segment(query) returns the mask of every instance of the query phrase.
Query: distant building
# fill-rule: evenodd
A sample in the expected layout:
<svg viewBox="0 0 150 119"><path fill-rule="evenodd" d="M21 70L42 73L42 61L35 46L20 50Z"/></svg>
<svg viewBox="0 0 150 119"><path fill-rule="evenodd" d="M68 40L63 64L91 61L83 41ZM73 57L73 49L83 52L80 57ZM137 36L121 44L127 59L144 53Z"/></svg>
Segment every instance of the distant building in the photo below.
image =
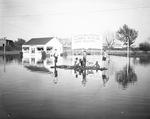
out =
<svg viewBox="0 0 150 119"><path fill-rule="evenodd" d="M121 49L126 47L125 43L118 40L116 40L113 45L113 48Z"/></svg>
<svg viewBox="0 0 150 119"><path fill-rule="evenodd" d="M71 46L72 46L71 42L71 38L58 38L58 40L62 43L63 47L63 51L70 50L71 50Z"/></svg>
<svg viewBox="0 0 150 119"><path fill-rule="evenodd" d="M123 42L120 41L116 39L113 45L112 44L112 48L116 49L120 49L125 48L127 47L127 43ZM105 41L103 44L103 49L107 49L108 47L107 43Z"/></svg>
<svg viewBox="0 0 150 119"><path fill-rule="evenodd" d="M37 55L41 56L41 52L43 51L47 52L45 53L48 54L52 55L55 49L57 49L58 54L64 53L63 52L63 47L61 43L54 37L46 37L44 38L33 38L31 39L23 45L22 44L22 49L23 55Z"/></svg>

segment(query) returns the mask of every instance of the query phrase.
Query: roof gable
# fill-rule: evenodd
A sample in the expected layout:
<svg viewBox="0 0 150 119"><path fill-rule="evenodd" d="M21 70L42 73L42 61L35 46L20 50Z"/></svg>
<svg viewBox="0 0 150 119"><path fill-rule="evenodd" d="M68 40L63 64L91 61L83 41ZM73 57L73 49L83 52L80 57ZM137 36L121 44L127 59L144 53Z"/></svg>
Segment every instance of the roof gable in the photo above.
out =
<svg viewBox="0 0 150 119"><path fill-rule="evenodd" d="M50 41L50 40L54 38L55 37L47 37L45 38L33 38L29 40L29 41L24 44L25 45L44 45Z"/></svg>

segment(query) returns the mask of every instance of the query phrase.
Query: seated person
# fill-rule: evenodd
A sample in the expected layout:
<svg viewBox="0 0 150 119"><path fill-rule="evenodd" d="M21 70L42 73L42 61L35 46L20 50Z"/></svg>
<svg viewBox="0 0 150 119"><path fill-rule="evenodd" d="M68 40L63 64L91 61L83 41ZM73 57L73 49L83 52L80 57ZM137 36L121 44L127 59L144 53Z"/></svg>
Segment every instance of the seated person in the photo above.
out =
<svg viewBox="0 0 150 119"><path fill-rule="evenodd" d="M82 59L79 59L79 66L83 67L83 63Z"/></svg>
<svg viewBox="0 0 150 119"><path fill-rule="evenodd" d="M98 68L100 68L100 66L97 60L96 62L93 66L93 67Z"/></svg>
<svg viewBox="0 0 150 119"><path fill-rule="evenodd" d="M79 62L80 63L77 57L76 58L74 64L74 66L79 66Z"/></svg>

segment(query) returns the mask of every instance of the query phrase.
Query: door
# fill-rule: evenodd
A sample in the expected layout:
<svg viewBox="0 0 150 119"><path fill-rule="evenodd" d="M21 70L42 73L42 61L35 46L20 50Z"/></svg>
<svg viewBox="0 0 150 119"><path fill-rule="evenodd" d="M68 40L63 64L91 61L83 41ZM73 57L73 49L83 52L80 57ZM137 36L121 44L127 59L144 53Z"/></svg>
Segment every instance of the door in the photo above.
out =
<svg viewBox="0 0 150 119"><path fill-rule="evenodd" d="M35 47L31 47L31 54L35 54Z"/></svg>

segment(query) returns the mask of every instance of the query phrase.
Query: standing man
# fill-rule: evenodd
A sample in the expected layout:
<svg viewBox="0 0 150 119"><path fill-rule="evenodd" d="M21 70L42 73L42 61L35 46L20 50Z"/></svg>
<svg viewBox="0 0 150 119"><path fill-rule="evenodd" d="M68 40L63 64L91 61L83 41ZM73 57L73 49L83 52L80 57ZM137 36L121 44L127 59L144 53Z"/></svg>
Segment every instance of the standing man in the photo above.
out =
<svg viewBox="0 0 150 119"><path fill-rule="evenodd" d="M86 60L87 54L85 50L83 53L83 67L86 67Z"/></svg>
<svg viewBox="0 0 150 119"><path fill-rule="evenodd" d="M106 67L106 63L109 61L108 59L108 55L105 49L102 54L102 57L103 67Z"/></svg>
<svg viewBox="0 0 150 119"><path fill-rule="evenodd" d="M102 52L103 57L102 60L105 61L107 60L107 57L108 53L107 55L106 50L103 50L103 54Z"/></svg>
<svg viewBox="0 0 150 119"><path fill-rule="evenodd" d="M54 59L55 65L56 67L56 63L58 62L58 56L57 49L55 49L54 52Z"/></svg>

